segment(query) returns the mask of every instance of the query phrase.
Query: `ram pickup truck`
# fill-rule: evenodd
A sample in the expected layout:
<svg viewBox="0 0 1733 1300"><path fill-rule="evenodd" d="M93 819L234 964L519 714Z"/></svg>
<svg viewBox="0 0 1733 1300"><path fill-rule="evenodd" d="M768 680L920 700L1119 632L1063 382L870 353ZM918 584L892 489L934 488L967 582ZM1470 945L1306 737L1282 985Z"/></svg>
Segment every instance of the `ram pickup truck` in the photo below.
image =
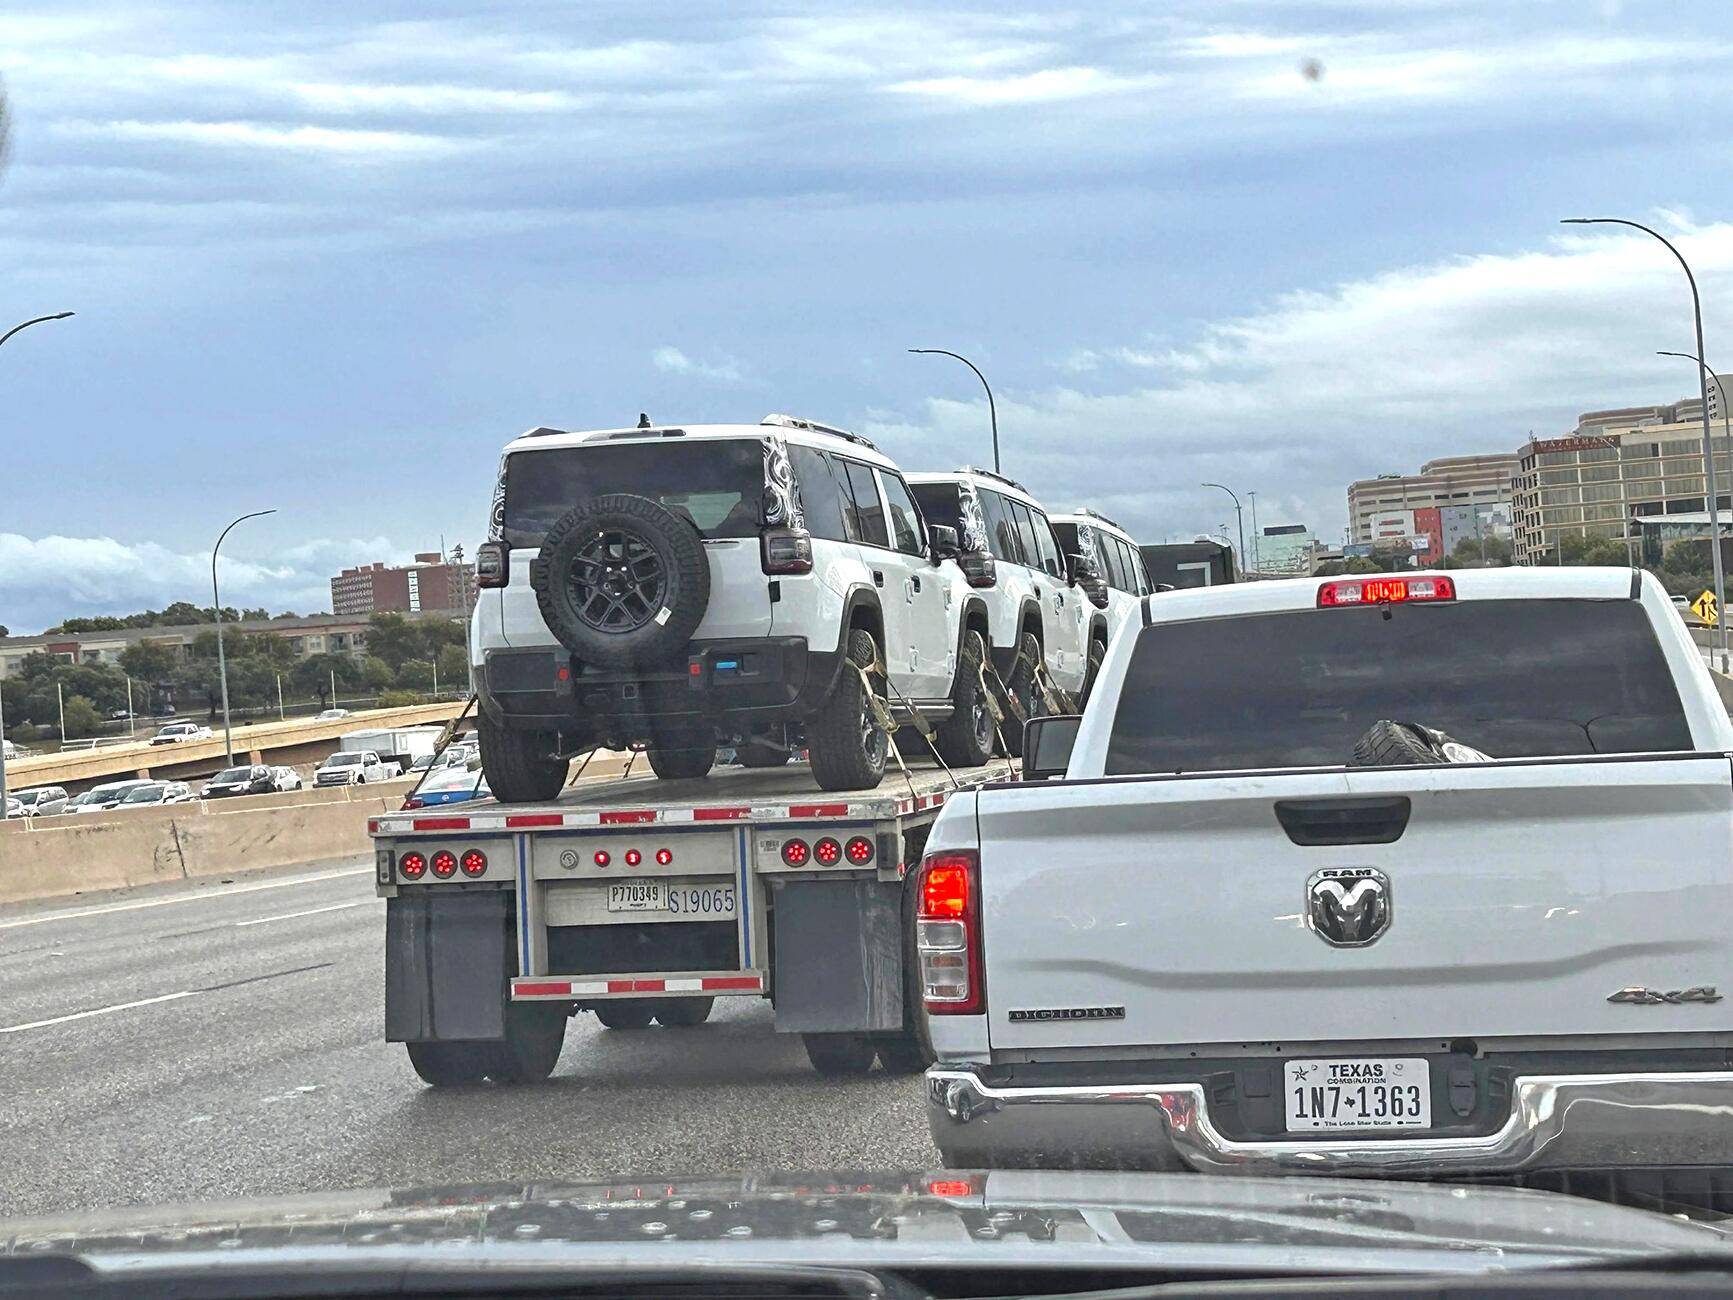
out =
<svg viewBox="0 0 1733 1300"><path fill-rule="evenodd" d="M926 1076L930 1129L948 1165L963 1167L1034 1164L1548 1179L1588 1171L1616 1179L1682 1177L1733 1190L1733 999L1733 725L1696 647L1655 578L1619 568L1481 570L1270 582L1155 594L1112 647L1083 717L1032 721L1023 780L955 794L933 827L919 876L916 935L925 1022L939 1061Z"/></svg>

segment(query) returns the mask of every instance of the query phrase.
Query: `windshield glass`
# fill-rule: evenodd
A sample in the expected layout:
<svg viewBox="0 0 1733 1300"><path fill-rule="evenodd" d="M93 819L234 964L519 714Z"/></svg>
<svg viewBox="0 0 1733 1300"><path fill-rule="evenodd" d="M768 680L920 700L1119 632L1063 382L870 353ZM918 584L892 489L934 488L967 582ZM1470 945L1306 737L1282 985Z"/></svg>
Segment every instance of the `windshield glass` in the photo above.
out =
<svg viewBox="0 0 1733 1300"><path fill-rule="evenodd" d="M546 530L569 510L600 495L620 492L646 497L693 523L705 537L754 537L760 528L764 487L764 442L756 438L692 441L671 438L650 444L597 444L578 447L522 450L507 458L503 528L505 539L514 547L539 547Z"/></svg>
<svg viewBox="0 0 1733 1300"><path fill-rule="evenodd" d="M1426 605L1324 609L1159 624L1140 630L1114 724L1107 765L1110 774L1333 766L1347 763L1360 736L1381 719L1422 724L1496 758L1688 750L1693 744L1677 691L1642 607L1636 601L1542 600L1468 600ZM1183 689L1176 689L1175 668L1184 665Z"/></svg>
<svg viewBox="0 0 1733 1300"><path fill-rule="evenodd" d="M158 802L166 792L163 786L146 786L130 790L121 801L130 804Z"/></svg>
<svg viewBox="0 0 1733 1300"><path fill-rule="evenodd" d="M220 772L212 779L216 783L235 783L249 780L252 774L249 768L229 768Z"/></svg>
<svg viewBox="0 0 1733 1300"><path fill-rule="evenodd" d="M327 759L325 765L331 767L357 765L363 763L363 755L358 753L338 752Z"/></svg>

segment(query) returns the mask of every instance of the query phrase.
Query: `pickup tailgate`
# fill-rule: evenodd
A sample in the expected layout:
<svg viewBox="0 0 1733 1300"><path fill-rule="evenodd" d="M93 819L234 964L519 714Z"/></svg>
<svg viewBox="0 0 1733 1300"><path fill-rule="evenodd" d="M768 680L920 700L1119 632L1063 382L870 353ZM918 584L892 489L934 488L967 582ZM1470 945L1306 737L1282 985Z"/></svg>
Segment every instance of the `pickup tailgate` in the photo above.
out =
<svg viewBox="0 0 1733 1300"><path fill-rule="evenodd" d="M1630 985L1665 991L1733 984L1733 781L1725 755L1660 755L1410 768L1183 776L985 789L978 805L989 1040L994 1050L1155 1045L1729 1030L1733 1001L1637 1004L1607 1000ZM1337 946L1323 938L1309 912L1314 874L1371 868L1387 881L1388 924L1365 946ZM1322 892L1353 908L1354 874Z"/></svg>

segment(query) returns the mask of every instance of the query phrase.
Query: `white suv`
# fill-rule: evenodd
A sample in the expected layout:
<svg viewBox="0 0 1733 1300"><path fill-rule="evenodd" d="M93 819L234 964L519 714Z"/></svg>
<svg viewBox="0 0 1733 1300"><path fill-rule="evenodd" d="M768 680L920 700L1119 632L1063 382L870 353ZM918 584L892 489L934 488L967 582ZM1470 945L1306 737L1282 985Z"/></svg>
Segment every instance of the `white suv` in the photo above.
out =
<svg viewBox="0 0 1733 1300"><path fill-rule="evenodd" d="M952 529L927 527L898 468L863 437L777 414L756 425L651 426L581 433L538 428L507 445L494 498L489 538L476 553L479 590L469 649L482 708L479 723L483 766L493 795L506 803L552 798L564 786L570 756L594 746L645 746L652 768L663 778L704 776L720 743L733 746L747 766L778 766L803 746L824 789L870 788L882 778L889 740L867 689L898 711L913 709L936 721L939 753L952 764L976 765L990 758L993 724L979 666L986 646L963 620L972 603Z"/></svg>
<svg viewBox="0 0 1733 1300"><path fill-rule="evenodd" d="M1019 483L989 471L971 467L952 472L913 474L908 481L928 520L956 529L963 553L958 562L985 608L985 634L999 678L1026 718L1044 711L1043 695L1035 680L1035 664L1044 662L1054 685L1072 697L1082 694L1088 672L1088 634L1093 607L1083 587L1089 575L1073 571L1072 559L1063 551L1042 506ZM1005 741L1014 754L1021 751L1021 731L1014 724L1006 729Z"/></svg>
<svg viewBox="0 0 1733 1300"><path fill-rule="evenodd" d="M1055 514L1051 521L1066 553L1088 559L1093 572L1085 578L1084 587L1097 611L1091 619L1088 646L1088 675L1081 698L1086 699L1105 656L1107 646L1126 623L1138 620L1141 599L1154 590L1144 569L1138 545L1122 527L1098 512L1081 508L1069 514Z"/></svg>

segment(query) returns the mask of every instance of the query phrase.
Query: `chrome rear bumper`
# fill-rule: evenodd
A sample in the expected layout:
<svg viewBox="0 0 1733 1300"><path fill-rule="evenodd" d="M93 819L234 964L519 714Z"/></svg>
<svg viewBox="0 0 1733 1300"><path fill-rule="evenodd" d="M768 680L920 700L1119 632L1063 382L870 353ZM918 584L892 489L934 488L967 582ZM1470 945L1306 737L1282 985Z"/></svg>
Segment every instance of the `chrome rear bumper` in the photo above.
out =
<svg viewBox="0 0 1733 1300"><path fill-rule="evenodd" d="M969 1070L937 1066L926 1072L931 1135L950 1168L975 1168L1037 1165L1274 1173L1313 1172L1332 1175L1491 1174L1543 1169L1622 1169L1733 1164L1733 1071L1521 1076L1514 1083L1510 1115L1502 1127L1487 1136L1238 1140L1226 1138L1212 1123L1203 1087L1199 1084L1100 1086L993 1086Z"/></svg>

